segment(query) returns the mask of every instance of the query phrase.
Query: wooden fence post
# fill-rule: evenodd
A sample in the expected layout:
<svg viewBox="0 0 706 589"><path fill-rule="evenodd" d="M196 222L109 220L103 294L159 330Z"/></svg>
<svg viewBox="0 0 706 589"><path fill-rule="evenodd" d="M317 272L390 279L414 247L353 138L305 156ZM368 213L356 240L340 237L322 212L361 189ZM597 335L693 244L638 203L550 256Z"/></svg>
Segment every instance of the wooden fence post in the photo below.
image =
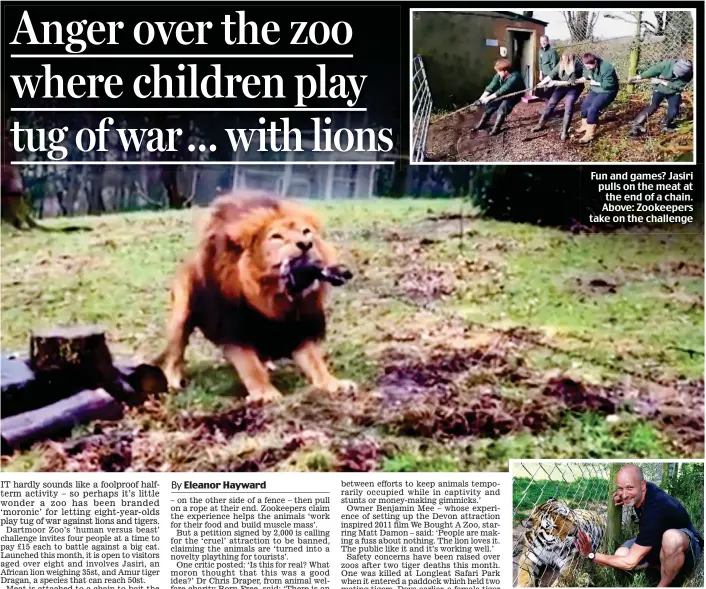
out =
<svg viewBox="0 0 706 589"><path fill-rule="evenodd" d="M622 507L614 504L612 495L615 489L615 481L617 473L623 465L620 463L610 463L610 467L607 504L608 505L607 514L607 549L609 554L613 554L617 548L619 544L622 523L621 519Z"/></svg>
<svg viewBox="0 0 706 589"><path fill-rule="evenodd" d="M664 461L662 469L662 475L660 487L666 491L669 486L669 463L665 462Z"/></svg>

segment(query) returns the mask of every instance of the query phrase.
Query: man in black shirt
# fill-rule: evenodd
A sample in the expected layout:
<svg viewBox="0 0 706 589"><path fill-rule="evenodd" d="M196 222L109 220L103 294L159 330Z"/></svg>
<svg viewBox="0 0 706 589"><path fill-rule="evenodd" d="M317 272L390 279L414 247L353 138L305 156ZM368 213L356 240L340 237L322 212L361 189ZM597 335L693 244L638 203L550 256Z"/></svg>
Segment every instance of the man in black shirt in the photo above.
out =
<svg viewBox="0 0 706 589"><path fill-rule="evenodd" d="M695 529L687 512L681 503L652 483L645 481L641 469L634 465L624 465L616 476L617 489L613 496L614 504L633 507L639 518L639 532L637 537L626 542L612 555L593 553L590 540L584 532L578 532L577 546L582 556L602 565L624 570L637 570L653 566L661 571L661 578L658 587L669 587L678 575L681 584L700 558L703 547L703 538Z"/></svg>

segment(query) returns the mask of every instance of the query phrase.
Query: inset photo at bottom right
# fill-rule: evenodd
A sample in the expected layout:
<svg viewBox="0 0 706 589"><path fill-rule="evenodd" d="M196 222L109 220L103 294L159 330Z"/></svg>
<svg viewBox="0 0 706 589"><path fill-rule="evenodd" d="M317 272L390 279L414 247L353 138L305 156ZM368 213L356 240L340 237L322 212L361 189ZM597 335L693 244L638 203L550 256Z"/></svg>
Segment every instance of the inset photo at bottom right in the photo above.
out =
<svg viewBox="0 0 706 589"><path fill-rule="evenodd" d="M513 477L513 585L519 587L704 587L704 462L672 461L510 460L510 471Z"/></svg>

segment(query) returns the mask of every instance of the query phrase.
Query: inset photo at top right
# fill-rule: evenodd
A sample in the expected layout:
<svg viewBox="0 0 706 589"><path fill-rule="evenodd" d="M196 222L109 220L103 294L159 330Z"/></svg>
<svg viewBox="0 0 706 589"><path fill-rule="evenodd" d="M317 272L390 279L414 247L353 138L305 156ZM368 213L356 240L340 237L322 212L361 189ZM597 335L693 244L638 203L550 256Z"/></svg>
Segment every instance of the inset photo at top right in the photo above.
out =
<svg viewBox="0 0 706 589"><path fill-rule="evenodd" d="M414 9L411 16L412 56L411 152L413 163L582 162L694 162L695 52L695 12L687 10L602 11L503 11Z"/></svg>

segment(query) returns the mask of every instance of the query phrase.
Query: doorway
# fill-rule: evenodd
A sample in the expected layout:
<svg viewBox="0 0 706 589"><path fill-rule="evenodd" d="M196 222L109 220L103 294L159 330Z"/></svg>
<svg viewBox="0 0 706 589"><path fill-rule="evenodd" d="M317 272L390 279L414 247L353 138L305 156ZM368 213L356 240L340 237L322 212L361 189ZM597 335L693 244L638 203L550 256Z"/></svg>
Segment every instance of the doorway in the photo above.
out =
<svg viewBox="0 0 706 589"><path fill-rule="evenodd" d="M520 72L527 88L532 88L535 83L534 50L535 44L534 39L535 35L533 31L529 31L521 29L507 29L506 34L508 38L508 57L512 63L513 70Z"/></svg>

